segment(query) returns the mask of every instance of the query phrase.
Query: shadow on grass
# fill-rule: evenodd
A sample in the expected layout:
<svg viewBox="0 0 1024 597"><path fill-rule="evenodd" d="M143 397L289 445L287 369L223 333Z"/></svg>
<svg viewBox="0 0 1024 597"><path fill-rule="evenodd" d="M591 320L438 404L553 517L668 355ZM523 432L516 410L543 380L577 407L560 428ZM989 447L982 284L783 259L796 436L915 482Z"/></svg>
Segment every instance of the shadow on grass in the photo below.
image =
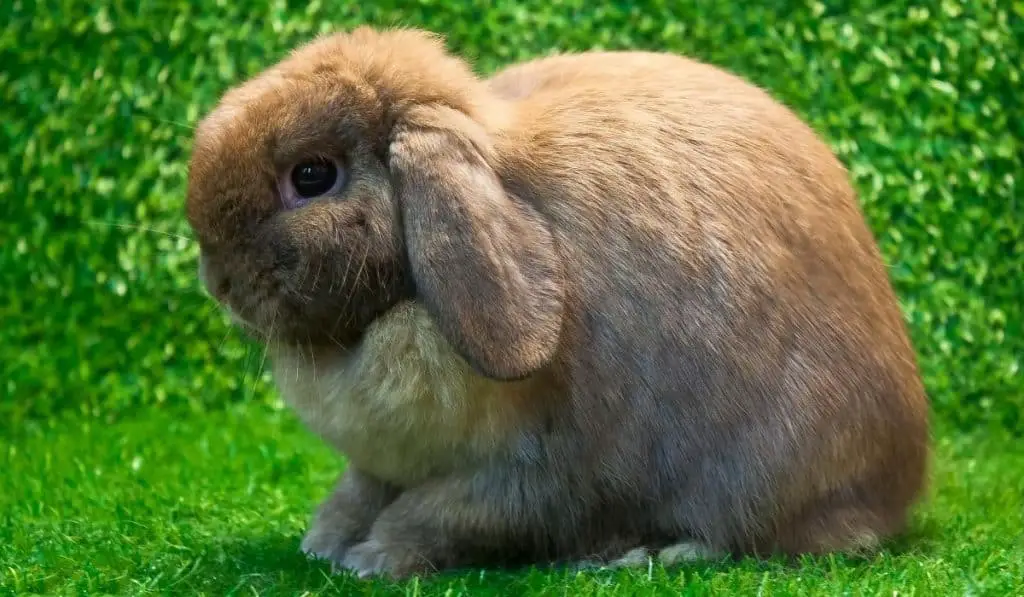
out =
<svg viewBox="0 0 1024 597"><path fill-rule="evenodd" d="M206 570L200 569L193 575L190 584L194 590L217 594L265 593L298 594L307 591L322 591L330 588L335 581L331 578L329 565L309 559L298 550L299 541L296 537L283 534L272 534L264 537L241 537L224 542L210 549L214 561L221 562L220 570L214 574L208 574Z"/></svg>
<svg viewBox="0 0 1024 597"><path fill-rule="evenodd" d="M247 537L222 543L215 551L225 563L215 572L202 566L196 569L187 583L189 591L223 594L295 595L304 593L354 595L404 595L410 592L419 593L418 588L428 593L451 594L467 593L489 595L505 594L509 589L526 581L522 572L466 571L440 574L431 577L398 582L383 580L361 580L348 573L332 573L329 564L310 559L299 551L300 538L296 536L270 535L265 537Z"/></svg>
<svg viewBox="0 0 1024 597"><path fill-rule="evenodd" d="M206 563L198 565L182 581L190 591L223 594L293 595L302 593L360 595L451 594L497 595L527 593L558 585L566 587L579 583L597 585L616 582L627 576L634 578L642 576L653 582L664 582L681 575L706 579L738 570L781 573L813 570L822 571L838 566L852 571L869 568L878 563L878 559L927 558L940 542L939 528L929 521L917 521L909 530L887 544L882 555L861 558L846 556L823 556L793 560L778 559L756 560L750 558L685 564L666 569L660 567L625 570L589 570L578 572L563 568L534 568L514 570L485 570L455 571L397 583L385 580L360 580L347 573L332 574L328 564L309 559L299 551L300 537L281 534L233 539L220 544L209 552Z"/></svg>
<svg viewBox="0 0 1024 597"><path fill-rule="evenodd" d="M935 521L931 519L925 520L915 520L908 530L888 542L885 547L886 552L893 556L917 556L926 557L933 554L936 549L941 545L943 532L942 527Z"/></svg>

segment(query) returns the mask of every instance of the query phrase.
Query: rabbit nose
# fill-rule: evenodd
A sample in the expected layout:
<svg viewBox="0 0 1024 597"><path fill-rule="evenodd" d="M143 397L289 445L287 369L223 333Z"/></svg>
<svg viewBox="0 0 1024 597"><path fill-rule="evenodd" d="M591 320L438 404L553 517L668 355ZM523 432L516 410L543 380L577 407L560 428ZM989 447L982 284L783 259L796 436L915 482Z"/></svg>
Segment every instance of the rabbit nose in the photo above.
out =
<svg viewBox="0 0 1024 597"><path fill-rule="evenodd" d="M211 267L209 256L204 252L200 254L198 272L199 277L208 292L215 298L223 298L230 289L230 282L227 276L222 273L214 272Z"/></svg>

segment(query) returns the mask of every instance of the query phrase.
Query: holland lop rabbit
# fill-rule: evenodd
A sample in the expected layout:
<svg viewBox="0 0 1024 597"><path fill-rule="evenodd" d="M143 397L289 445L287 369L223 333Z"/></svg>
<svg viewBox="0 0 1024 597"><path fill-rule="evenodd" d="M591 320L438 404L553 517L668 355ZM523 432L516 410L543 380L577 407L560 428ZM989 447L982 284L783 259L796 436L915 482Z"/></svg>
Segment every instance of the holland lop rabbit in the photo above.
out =
<svg viewBox="0 0 1024 597"><path fill-rule="evenodd" d="M842 165L811 129L762 90L720 69L679 56L650 52L588 52L535 59L481 79L429 31L362 28L318 38L228 93L196 129L186 200L187 217L201 248L200 276L210 294L266 346L280 392L310 428L344 455L350 463L314 517L301 548L341 570L398 578L459 567L572 563L610 565L727 556L870 551L905 528L911 509L927 487L929 411L911 344L882 259Z"/></svg>

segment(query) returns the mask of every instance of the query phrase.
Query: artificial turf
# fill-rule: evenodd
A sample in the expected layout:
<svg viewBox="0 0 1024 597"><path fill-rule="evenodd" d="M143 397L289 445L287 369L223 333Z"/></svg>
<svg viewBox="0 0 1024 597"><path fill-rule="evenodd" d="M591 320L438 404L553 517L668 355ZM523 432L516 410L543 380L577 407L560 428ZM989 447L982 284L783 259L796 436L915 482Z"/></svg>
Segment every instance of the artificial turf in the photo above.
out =
<svg viewBox="0 0 1024 597"><path fill-rule="evenodd" d="M0 308L0 594L159 594L680 595L1024 595L1024 298L1024 223L1020 187L1024 150L1023 3L1002 0L882 2L767 2L532 0L493 3L480 0L252 1L14 0L0 3ZM278 407L268 387L251 379L257 358L227 330L195 280L196 248L182 215L192 128L224 92L319 33L362 24L423 26L446 35L450 49L470 58L479 73L553 51L635 48L679 52L728 68L769 90L819 130L847 165L900 297L938 425L932 497L917 513L910 535L870 562L821 557L792 567L776 562L697 564L669 571L472 573L450 575L397 585L338 577L297 553L305 522L342 468L339 460Z"/></svg>
<svg viewBox="0 0 1024 597"><path fill-rule="evenodd" d="M860 561L834 557L807 559L795 565L776 561L711 562L666 570L656 567L614 572L533 570L456 573L398 583L359 580L347 575L331 575L326 565L306 560L298 545L311 509L327 491L344 463L298 423L290 411L250 404L207 415L184 416L155 411L114 424L75 420L27 425L0 452L0 594L95 595L99 594L314 595L564 595L599 596L736 594L741 595L1024 595L1024 445L1002 434L942 434L936 438L932 492L916 513L910 531L873 559Z"/></svg>

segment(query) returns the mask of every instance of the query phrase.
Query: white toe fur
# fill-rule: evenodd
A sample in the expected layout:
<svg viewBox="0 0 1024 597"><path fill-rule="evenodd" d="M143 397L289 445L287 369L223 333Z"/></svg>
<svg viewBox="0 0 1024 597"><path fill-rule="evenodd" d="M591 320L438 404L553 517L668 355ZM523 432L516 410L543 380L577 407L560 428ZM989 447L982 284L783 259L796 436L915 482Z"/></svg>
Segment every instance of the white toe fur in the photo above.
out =
<svg viewBox="0 0 1024 597"><path fill-rule="evenodd" d="M712 559L717 557L717 552L705 544L700 542L692 541L687 542L683 542L669 546L660 550L657 556L660 563L664 566L668 567L683 563Z"/></svg>
<svg viewBox="0 0 1024 597"><path fill-rule="evenodd" d="M608 567L613 569L618 568L632 568L648 566L650 562L650 556L647 549L642 547L633 549L610 563Z"/></svg>
<svg viewBox="0 0 1024 597"><path fill-rule="evenodd" d="M634 548L616 559L606 563L590 560L581 561L574 564L572 568L576 570L597 569L603 569L610 570L628 568L642 568L651 566L655 561L664 567L670 567L680 564L705 560L715 559L719 556L718 552L702 542L694 541L688 541L679 543L663 548L653 555L649 549L642 547Z"/></svg>

